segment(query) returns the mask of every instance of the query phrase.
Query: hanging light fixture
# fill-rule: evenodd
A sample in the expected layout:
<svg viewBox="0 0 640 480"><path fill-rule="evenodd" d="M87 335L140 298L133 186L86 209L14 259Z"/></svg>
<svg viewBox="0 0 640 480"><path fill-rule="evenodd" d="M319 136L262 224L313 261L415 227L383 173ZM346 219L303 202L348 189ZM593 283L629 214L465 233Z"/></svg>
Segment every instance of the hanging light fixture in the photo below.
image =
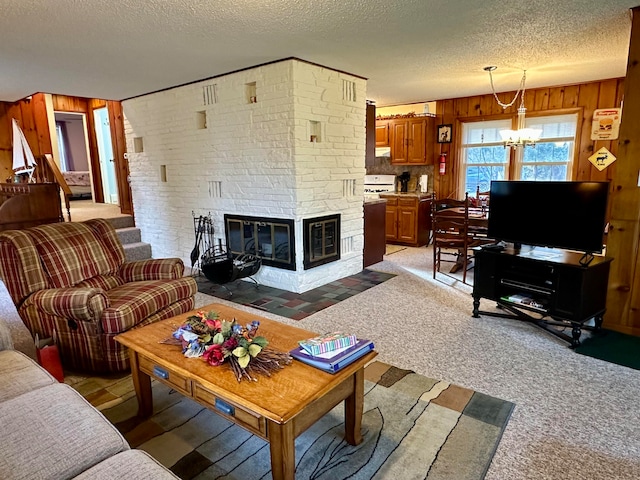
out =
<svg viewBox="0 0 640 480"><path fill-rule="evenodd" d="M495 66L488 66L483 69L489 73L492 92L498 104L504 109L513 106L520 94L521 103L517 110L517 130L502 130L499 132L505 147L514 147L535 146L535 144L540 138L543 130L528 128L525 127L525 119L526 109L524 100L525 94L526 71L523 71L523 75L521 81L520 86L511 102L506 104L500 101L496 93L492 76L492 72L498 68Z"/></svg>

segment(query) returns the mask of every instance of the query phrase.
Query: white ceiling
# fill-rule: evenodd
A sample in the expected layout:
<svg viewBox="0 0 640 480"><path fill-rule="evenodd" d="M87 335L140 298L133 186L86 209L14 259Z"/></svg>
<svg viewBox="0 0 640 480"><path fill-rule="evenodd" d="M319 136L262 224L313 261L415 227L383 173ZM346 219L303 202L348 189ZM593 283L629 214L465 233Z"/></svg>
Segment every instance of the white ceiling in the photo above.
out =
<svg viewBox="0 0 640 480"><path fill-rule="evenodd" d="M385 106L490 93L489 77L483 66L498 65L494 78L498 92L517 89L523 68L527 70L527 87L560 85L625 76L630 32L630 8L639 4L638 0L208 0L0 0L0 101L15 101L37 92L120 100L284 58L295 57L367 78L367 98Z"/></svg>

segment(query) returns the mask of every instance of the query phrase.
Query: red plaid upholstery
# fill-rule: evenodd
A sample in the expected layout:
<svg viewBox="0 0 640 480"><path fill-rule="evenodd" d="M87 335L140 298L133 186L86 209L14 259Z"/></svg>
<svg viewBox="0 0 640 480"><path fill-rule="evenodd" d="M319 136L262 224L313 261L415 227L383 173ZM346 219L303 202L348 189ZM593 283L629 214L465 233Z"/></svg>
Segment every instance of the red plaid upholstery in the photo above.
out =
<svg viewBox="0 0 640 480"><path fill-rule="evenodd" d="M105 333L117 333L127 330L136 325L142 320L168 307L177 301L194 296L196 292L192 277L184 277L171 282L162 280L146 281L128 283L108 291L110 306L104 310L101 319L102 328Z"/></svg>
<svg viewBox="0 0 640 480"><path fill-rule="evenodd" d="M19 231L0 232L0 278L4 281L23 320L32 333L45 337L56 335L63 364L68 369L99 372L120 371L128 369L128 355L126 349L115 342L114 337L123 331L186 312L193 309L197 287L194 278L183 276L184 265L179 258L125 262L123 249L113 227L105 220L96 219L85 222L52 224Z"/></svg>
<svg viewBox="0 0 640 480"><path fill-rule="evenodd" d="M33 239L51 286L55 288L71 287L87 279L100 275L117 273L121 265L116 263L114 256L105 249L104 245L94 231L82 223L58 223L33 228L29 232Z"/></svg>
<svg viewBox="0 0 640 480"><path fill-rule="evenodd" d="M155 260L144 260L129 262L123 265L119 273L120 277L126 282L134 282L146 280L166 280L178 278L182 275L183 267L173 259Z"/></svg>

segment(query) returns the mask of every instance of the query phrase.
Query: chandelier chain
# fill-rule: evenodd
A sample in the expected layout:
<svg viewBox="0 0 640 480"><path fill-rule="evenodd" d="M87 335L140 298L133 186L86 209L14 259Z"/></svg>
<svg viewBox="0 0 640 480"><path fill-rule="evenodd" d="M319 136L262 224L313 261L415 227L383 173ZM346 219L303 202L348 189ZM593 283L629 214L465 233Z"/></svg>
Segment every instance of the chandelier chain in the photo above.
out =
<svg viewBox="0 0 640 480"><path fill-rule="evenodd" d="M505 103L501 102L497 95L494 85L492 75L492 71L488 70L490 78L490 82L492 90L493 95L499 105L504 109L510 107L515 104L519 94L522 92L521 103L524 104L524 91L526 76L526 69L523 73L519 88L515 94L514 97L510 103Z"/></svg>

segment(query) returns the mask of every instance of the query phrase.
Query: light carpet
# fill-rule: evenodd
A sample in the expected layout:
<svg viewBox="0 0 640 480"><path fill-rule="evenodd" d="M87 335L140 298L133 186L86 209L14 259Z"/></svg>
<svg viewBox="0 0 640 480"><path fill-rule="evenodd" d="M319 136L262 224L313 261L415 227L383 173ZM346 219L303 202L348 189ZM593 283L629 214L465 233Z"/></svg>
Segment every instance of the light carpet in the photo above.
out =
<svg viewBox="0 0 640 480"><path fill-rule="evenodd" d="M363 442L358 446L351 446L344 441L344 408L339 405L296 439L296 477L303 479L384 479L388 478L470 479L480 479L484 477L514 406L510 402L375 361L366 368ZM136 419L137 402L133 396L103 412L123 433L132 446L145 450L183 479L207 479L218 478L244 480L271 478L269 448L266 442L160 383L153 381L154 416L144 422ZM122 381L113 388L122 389Z"/></svg>
<svg viewBox="0 0 640 480"><path fill-rule="evenodd" d="M385 250L385 255L390 255L406 249L407 247L391 244L387 244Z"/></svg>

